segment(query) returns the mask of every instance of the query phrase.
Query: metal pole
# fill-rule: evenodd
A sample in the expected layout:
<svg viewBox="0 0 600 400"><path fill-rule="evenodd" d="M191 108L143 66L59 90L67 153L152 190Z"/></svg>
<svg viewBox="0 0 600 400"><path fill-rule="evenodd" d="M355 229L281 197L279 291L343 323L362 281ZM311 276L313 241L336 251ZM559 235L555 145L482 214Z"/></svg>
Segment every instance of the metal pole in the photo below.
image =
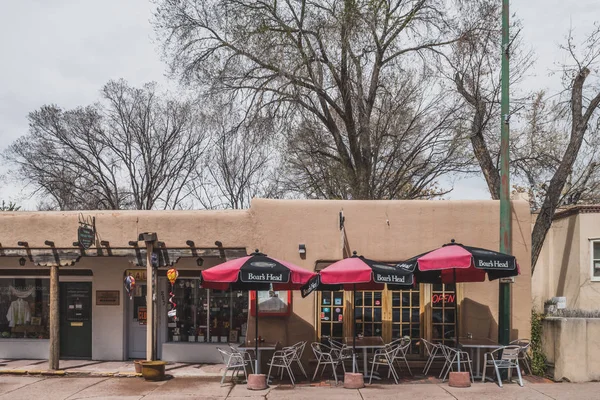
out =
<svg viewBox="0 0 600 400"><path fill-rule="evenodd" d="M512 250L511 212L510 199L509 158L509 49L509 0L503 0L502 15L502 60L501 83L501 172L500 199L500 252L511 254ZM501 345L508 345L510 338L510 284L500 281L499 286L499 297L498 340Z"/></svg>
<svg viewBox="0 0 600 400"><path fill-rule="evenodd" d="M352 307L352 314L353 312L352 319L352 324L353 346L353 373L357 372L356 348L356 320L354 308L355 308L355 301L356 285L353 286ZM363 374L366 374L366 371L363 371Z"/></svg>
<svg viewBox="0 0 600 400"><path fill-rule="evenodd" d="M259 308L258 297L258 291L259 290L255 291L255 308L256 312L255 319L255 358L256 356L255 363L256 363L255 368L256 374L260 374L260 365L258 362L258 356L259 352L258 349L259 345L258 326L258 319L259 313L258 306Z"/></svg>
<svg viewBox="0 0 600 400"><path fill-rule="evenodd" d="M153 241L146 241L146 267L147 285L146 304L147 308L146 339L146 359L150 361L154 360L154 331L153 326L154 321L153 314L154 307L153 300L153 269L151 256L153 251Z"/></svg>

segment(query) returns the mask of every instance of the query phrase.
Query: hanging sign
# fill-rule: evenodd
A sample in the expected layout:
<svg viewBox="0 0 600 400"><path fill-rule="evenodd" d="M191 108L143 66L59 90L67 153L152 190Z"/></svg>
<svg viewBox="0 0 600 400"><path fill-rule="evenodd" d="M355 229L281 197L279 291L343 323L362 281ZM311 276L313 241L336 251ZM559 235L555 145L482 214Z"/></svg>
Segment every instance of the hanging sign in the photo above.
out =
<svg viewBox="0 0 600 400"><path fill-rule="evenodd" d="M95 217L89 217L85 218L82 213L79 216L79 226L77 234L78 240L79 245L85 249L89 249L95 242L96 233L95 228Z"/></svg>
<svg viewBox="0 0 600 400"><path fill-rule="evenodd" d="M78 241L81 247L85 248L83 249L88 249L94 244L95 240L95 234L94 230L89 227L85 226L80 226L78 229Z"/></svg>

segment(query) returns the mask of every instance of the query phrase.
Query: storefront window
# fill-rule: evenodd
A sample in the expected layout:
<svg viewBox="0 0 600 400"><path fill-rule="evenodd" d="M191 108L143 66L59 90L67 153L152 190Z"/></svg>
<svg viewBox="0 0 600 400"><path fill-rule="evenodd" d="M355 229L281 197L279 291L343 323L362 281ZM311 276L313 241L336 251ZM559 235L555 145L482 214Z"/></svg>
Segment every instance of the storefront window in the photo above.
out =
<svg viewBox="0 0 600 400"><path fill-rule="evenodd" d="M366 291L362 292L356 292L355 301L355 311L356 333L366 336L383 336L382 325L382 307L383 303L382 299L383 295L383 291Z"/></svg>
<svg viewBox="0 0 600 400"><path fill-rule="evenodd" d="M199 288L199 279L178 279L174 287L174 300L177 305L177 319L168 318L168 341L179 342L245 343L248 315L248 293L243 291L222 291Z"/></svg>
<svg viewBox="0 0 600 400"><path fill-rule="evenodd" d="M321 338L331 337L332 339L342 340L344 335L343 332L344 291L325 291L321 293L320 299L320 324Z"/></svg>
<svg viewBox="0 0 600 400"><path fill-rule="evenodd" d="M420 312L420 294L419 290L414 290L392 291L392 340L407 336L411 337L411 343L410 354L419 354L419 349L418 345L421 335Z"/></svg>
<svg viewBox="0 0 600 400"><path fill-rule="evenodd" d="M595 281L600 281L600 241L592 241L592 249L593 247L592 256L592 280Z"/></svg>
<svg viewBox="0 0 600 400"><path fill-rule="evenodd" d="M0 338L32 338L47 339L49 336L49 279L35 278L12 278L6 279L2 278L0 281Z"/></svg>
<svg viewBox="0 0 600 400"><path fill-rule="evenodd" d="M432 288L432 297L431 301L432 307L432 338L434 342L440 342L449 346L454 346L456 307L456 294L455 285L451 284L434 284Z"/></svg>

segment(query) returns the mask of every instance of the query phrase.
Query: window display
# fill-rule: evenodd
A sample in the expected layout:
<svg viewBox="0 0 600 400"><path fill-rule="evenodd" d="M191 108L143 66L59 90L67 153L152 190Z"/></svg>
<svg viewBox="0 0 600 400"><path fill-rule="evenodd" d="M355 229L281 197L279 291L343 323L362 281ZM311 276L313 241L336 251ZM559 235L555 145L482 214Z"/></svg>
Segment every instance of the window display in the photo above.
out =
<svg viewBox="0 0 600 400"><path fill-rule="evenodd" d="M0 338L34 338L47 339L49 336L49 279L35 278L10 278L6 279L0 278Z"/></svg>
<svg viewBox="0 0 600 400"><path fill-rule="evenodd" d="M244 291L223 291L199 288L199 279L183 279L179 278L176 282L173 289L177 306L177 318L168 318L168 341L177 342L245 343L248 314L248 293Z"/></svg>

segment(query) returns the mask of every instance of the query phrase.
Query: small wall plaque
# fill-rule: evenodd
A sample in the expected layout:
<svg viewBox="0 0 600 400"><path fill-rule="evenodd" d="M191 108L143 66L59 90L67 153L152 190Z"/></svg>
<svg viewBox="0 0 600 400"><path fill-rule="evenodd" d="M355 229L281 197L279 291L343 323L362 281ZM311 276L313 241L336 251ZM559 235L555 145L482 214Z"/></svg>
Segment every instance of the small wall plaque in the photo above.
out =
<svg viewBox="0 0 600 400"><path fill-rule="evenodd" d="M96 305L114 305L118 306L120 303L120 291L116 290L96 290Z"/></svg>

